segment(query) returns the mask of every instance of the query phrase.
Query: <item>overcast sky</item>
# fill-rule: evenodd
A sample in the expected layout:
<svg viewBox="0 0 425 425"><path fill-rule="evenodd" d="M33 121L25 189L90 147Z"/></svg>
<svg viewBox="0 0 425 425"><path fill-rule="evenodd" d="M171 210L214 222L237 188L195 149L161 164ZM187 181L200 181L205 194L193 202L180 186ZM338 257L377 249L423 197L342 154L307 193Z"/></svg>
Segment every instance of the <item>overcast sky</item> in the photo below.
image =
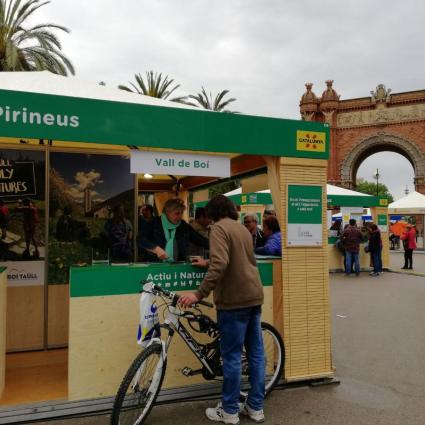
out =
<svg viewBox="0 0 425 425"><path fill-rule="evenodd" d="M152 0L124 0L120 2L109 0L52 0L52 3L40 9L35 16L37 22L51 22L66 26L72 31L71 35L61 34L64 51L74 64L78 78L95 82L104 81L110 87L135 79L133 74L151 69L168 75L181 85L180 94L198 93L202 86L214 93L229 88L231 96L238 98L231 108L247 114L299 119L299 99L305 90L304 83L314 82L313 90L319 97L325 88L325 80L334 79L334 87L343 99L368 96L380 82L395 93L425 88L424 76L425 2L418 0ZM396 199L402 196L406 183L412 191L413 170L410 164L400 156L388 153L372 156L361 167L362 176L369 180L376 168L382 168L382 182L389 186ZM395 166L403 178L391 181ZM392 161L392 166L385 172L383 165Z"/></svg>

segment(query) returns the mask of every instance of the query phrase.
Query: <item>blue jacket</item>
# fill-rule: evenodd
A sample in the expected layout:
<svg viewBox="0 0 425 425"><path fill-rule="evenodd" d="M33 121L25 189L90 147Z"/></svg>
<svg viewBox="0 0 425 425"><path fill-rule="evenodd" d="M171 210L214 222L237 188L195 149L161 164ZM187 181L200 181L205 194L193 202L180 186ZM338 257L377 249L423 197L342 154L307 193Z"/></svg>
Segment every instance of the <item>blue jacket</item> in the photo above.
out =
<svg viewBox="0 0 425 425"><path fill-rule="evenodd" d="M281 256L282 254L281 236L281 232L279 231L274 233L268 237L264 246L256 248L255 251L256 254L265 255Z"/></svg>

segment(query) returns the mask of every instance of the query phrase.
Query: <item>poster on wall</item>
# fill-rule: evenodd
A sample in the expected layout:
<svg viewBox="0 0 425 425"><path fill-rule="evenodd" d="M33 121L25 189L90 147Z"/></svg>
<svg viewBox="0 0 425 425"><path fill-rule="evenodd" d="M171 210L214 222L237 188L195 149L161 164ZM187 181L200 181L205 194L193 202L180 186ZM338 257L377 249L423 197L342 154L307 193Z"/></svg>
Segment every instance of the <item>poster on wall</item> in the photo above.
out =
<svg viewBox="0 0 425 425"><path fill-rule="evenodd" d="M128 262L133 260L132 246L134 214L134 177L130 172L129 158L118 155L99 155L75 153L52 152L50 158L49 253L48 284L59 284L68 283L69 266L73 264L90 264L94 262Z"/></svg>
<svg viewBox="0 0 425 425"><path fill-rule="evenodd" d="M342 228L349 224L349 220L351 219L355 219L357 225L361 225L362 221L363 207L343 207L341 208L342 220Z"/></svg>
<svg viewBox="0 0 425 425"><path fill-rule="evenodd" d="M0 265L8 267L8 274L12 267L15 271L13 275L14 279L9 279L9 283L25 282L33 284L43 284L44 276L44 269L45 247L45 155L43 151L19 150L10 149L0 151ZM33 273L37 278L27 280L31 269L38 270ZM22 276L21 280L15 276Z"/></svg>
<svg viewBox="0 0 425 425"><path fill-rule="evenodd" d="M288 220L287 233L287 246L322 246L323 225L322 220L322 187L311 185L288 185L287 197L287 216Z"/></svg>
<svg viewBox="0 0 425 425"><path fill-rule="evenodd" d="M19 286L40 286L44 285L45 281L45 261L10 261L1 265L7 266L7 280L8 286L14 287Z"/></svg>

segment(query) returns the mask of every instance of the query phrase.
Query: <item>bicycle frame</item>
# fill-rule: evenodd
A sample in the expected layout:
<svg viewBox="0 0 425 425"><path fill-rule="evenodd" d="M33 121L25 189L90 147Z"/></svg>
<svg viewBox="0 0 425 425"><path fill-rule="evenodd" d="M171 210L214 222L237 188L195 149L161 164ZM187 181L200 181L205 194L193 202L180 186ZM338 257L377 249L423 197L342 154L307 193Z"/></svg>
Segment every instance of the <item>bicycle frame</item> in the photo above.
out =
<svg viewBox="0 0 425 425"><path fill-rule="evenodd" d="M164 361L167 355L168 349L175 332L177 332L195 356L208 371L211 375L215 375L207 358L203 353L200 345L191 335L185 326L180 321L180 315L177 310L176 306L174 306L173 302L168 307L168 314L163 323L160 327L167 330L168 334L165 342L159 338L153 338L149 344L154 343L160 343L163 347Z"/></svg>

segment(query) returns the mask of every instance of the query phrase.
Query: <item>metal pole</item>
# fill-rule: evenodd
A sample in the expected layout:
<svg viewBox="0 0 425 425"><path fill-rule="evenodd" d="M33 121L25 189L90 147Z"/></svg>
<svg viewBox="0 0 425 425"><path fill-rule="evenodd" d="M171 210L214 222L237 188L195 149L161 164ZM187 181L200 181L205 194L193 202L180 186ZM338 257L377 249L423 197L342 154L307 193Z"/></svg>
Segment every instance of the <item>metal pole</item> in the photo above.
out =
<svg viewBox="0 0 425 425"><path fill-rule="evenodd" d="M376 179L377 183L376 188L376 196L379 196L379 174L378 169L377 167L376 174Z"/></svg>

